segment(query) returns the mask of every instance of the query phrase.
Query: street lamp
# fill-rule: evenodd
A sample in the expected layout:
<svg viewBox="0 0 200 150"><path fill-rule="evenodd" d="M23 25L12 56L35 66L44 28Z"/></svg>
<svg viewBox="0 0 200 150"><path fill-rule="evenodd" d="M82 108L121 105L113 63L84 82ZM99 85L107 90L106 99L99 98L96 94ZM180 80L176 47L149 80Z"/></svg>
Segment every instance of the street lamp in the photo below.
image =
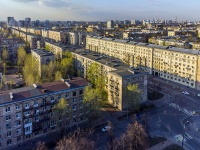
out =
<svg viewBox="0 0 200 150"><path fill-rule="evenodd" d="M187 123L189 123L189 121L186 121L183 125L183 129L182 138L183 136L182 141L182 149L183 147L184 142L183 144L184 141L185 133L185 128Z"/></svg>

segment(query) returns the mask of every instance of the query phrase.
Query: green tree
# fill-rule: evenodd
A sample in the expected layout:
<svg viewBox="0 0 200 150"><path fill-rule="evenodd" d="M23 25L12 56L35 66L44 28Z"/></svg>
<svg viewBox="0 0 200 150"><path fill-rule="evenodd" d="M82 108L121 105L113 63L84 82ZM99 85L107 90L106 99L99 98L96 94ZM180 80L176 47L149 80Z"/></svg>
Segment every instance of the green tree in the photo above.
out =
<svg viewBox="0 0 200 150"><path fill-rule="evenodd" d="M38 67L35 66L38 66L37 62L33 60L31 54L28 54L25 60L23 69L22 70L23 76L26 84L28 85L32 85L34 83L40 83L40 77L38 73Z"/></svg>
<svg viewBox="0 0 200 150"><path fill-rule="evenodd" d="M61 129L60 131L61 131L60 135L62 138L65 132L67 122L68 123L70 123L71 119L71 111L68 106L67 100L65 98L61 98L58 103L54 106L53 110L54 114L53 121L55 121Z"/></svg>
<svg viewBox="0 0 200 150"><path fill-rule="evenodd" d="M139 88L137 84L131 84L129 83L126 88L124 92L125 92L125 96L124 97L126 101L128 109L129 108L131 109L129 110L136 111L140 109L140 103L142 99L141 93L142 95L142 93Z"/></svg>
<svg viewBox="0 0 200 150"><path fill-rule="evenodd" d="M98 77L100 76L99 69L100 71L100 67L99 64L95 63L94 63L90 64L90 65L87 70L87 78L89 82L93 84L94 87L96 85L98 81Z"/></svg>
<svg viewBox="0 0 200 150"><path fill-rule="evenodd" d="M19 69L20 71L20 65L21 67L24 66L25 58L26 60L26 55L27 55L25 50L24 47L19 47L18 50L17 55L18 53L18 61L17 61Z"/></svg>
<svg viewBox="0 0 200 150"><path fill-rule="evenodd" d="M100 65L96 63L92 63L88 68L87 73L87 78L90 83L92 83L92 87L95 88L96 91L98 91L97 94L98 92L98 97L102 102L106 102L107 100L108 95L106 90L105 88L107 80L106 82L107 77L106 79L106 74L103 74L99 71L101 70Z"/></svg>
<svg viewBox="0 0 200 150"><path fill-rule="evenodd" d="M73 63L73 58L63 58L61 61L61 71L64 78L72 77L73 76L75 71Z"/></svg>
<svg viewBox="0 0 200 150"><path fill-rule="evenodd" d="M2 54L2 58L3 62L7 62L8 56L8 52L6 48L4 48Z"/></svg>
<svg viewBox="0 0 200 150"><path fill-rule="evenodd" d="M98 90L97 91L94 87L93 89L89 84L85 89L84 91L83 98L83 104L85 108L88 112L88 117L91 124L92 120L93 120L99 117L100 115L100 109L102 105L102 101L100 100Z"/></svg>
<svg viewBox="0 0 200 150"><path fill-rule="evenodd" d="M51 49L49 45L46 45L44 49L48 51L52 50Z"/></svg>
<svg viewBox="0 0 200 150"><path fill-rule="evenodd" d="M62 73L60 71L56 71L55 76L55 81L60 80L62 77Z"/></svg>

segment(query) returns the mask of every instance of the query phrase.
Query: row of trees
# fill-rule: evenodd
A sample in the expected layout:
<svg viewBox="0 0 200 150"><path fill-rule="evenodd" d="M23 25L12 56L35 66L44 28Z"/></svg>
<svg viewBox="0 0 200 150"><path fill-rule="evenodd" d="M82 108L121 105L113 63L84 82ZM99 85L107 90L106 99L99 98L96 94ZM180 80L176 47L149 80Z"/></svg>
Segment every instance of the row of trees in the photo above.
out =
<svg viewBox="0 0 200 150"><path fill-rule="evenodd" d="M145 150L148 146L148 138L144 128L142 125L135 121L133 122L135 123L129 124L124 134L123 133L120 137L116 138L114 132L113 134L112 127L107 133L107 143L105 143L105 145L106 149L111 150ZM80 128L73 133L71 133L67 136L63 138L56 143L56 150L95 150L96 148L96 144L98 141L98 137L96 141L93 139L96 139L93 134L93 130L90 129L85 131L81 131ZM34 150L46 150L48 149L44 142L39 142L36 149Z"/></svg>

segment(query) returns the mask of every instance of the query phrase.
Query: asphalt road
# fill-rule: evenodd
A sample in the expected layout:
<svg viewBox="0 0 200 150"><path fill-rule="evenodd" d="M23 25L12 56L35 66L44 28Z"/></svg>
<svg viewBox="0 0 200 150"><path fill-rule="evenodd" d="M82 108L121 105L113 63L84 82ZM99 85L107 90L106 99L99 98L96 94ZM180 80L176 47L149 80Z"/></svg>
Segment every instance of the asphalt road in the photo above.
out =
<svg viewBox="0 0 200 150"><path fill-rule="evenodd" d="M165 96L161 99L163 100L158 100L158 102L153 102L161 107L157 109L150 112L149 113L148 120L148 124L150 129L150 133L155 136L162 136L166 137L175 143L180 144L181 144L182 140L183 128L185 122L189 121L189 123L185 124L185 139L184 144L186 149L192 149L196 150L200 149L200 131L196 131L200 128L200 117L198 113L200 113L200 97L197 96L198 93L200 93L199 91L182 86L181 85L168 82L168 83L164 80L157 78L155 78L150 81L151 82L160 86L164 89L162 92ZM182 94L182 91L186 91L190 93L191 94L187 95Z"/></svg>

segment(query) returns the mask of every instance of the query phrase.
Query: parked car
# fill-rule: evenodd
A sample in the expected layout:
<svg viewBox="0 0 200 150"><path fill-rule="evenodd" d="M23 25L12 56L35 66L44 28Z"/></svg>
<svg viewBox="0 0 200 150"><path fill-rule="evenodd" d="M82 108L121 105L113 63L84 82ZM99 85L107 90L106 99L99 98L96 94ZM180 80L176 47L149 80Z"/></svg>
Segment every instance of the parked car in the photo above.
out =
<svg viewBox="0 0 200 150"><path fill-rule="evenodd" d="M104 132L110 130L112 128L110 126L106 126L102 128L103 133Z"/></svg>
<svg viewBox="0 0 200 150"><path fill-rule="evenodd" d="M188 95L190 94L186 91L183 91L182 94Z"/></svg>

